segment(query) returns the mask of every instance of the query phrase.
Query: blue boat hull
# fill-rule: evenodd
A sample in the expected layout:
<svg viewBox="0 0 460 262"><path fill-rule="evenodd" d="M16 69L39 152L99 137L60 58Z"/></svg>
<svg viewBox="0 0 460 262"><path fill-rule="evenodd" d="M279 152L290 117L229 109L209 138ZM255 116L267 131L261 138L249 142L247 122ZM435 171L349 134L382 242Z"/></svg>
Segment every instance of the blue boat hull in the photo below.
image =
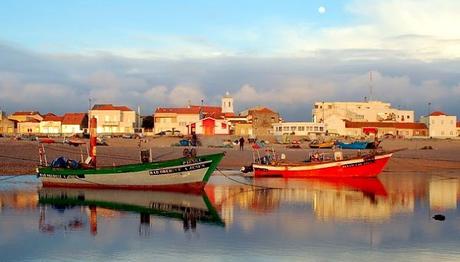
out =
<svg viewBox="0 0 460 262"><path fill-rule="evenodd" d="M349 143L337 142L337 146L343 149L366 149L368 145L368 142L362 142L354 141L356 142Z"/></svg>

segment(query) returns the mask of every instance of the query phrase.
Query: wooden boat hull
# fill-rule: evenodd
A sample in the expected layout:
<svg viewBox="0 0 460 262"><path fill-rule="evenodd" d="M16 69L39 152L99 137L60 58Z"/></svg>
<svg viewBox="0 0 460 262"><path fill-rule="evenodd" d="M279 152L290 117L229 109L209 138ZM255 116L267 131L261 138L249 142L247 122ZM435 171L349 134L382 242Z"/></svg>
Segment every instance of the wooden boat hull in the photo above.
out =
<svg viewBox="0 0 460 262"><path fill-rule="evenodd" d="M211 175L223 157L222 153L218 154L199 156L195 158L182 158L158 162L128 165L113 167L102 167L94 169L70 169L45 167L36 169L38 176L41 180L44 187L66 187L89 188L100 188L123 189L146 190L178 191L183 192L198 192L202 190L208 181Z"/></svg>
<svg viewBox="0 0 460 262"><path fill-rule="evenodd" d="M348 160L340 161L298 164L293 165L287 164L269 165L253 164L254 176L259 177L287 177L285 178L324 177L338 178L347 177L376 177L383 169L392 155L390 152L389 154L379 155L369 158L357 158Z"/></svg>
<svg viewBox="0 0 460 262"><path fill-rule="evenodd" d="M314 144L316 143L310 143L309 146L311 148L324 149L328 149L333 147L334 146L334 142L322 142L324 143L320 143Z"/></svg>

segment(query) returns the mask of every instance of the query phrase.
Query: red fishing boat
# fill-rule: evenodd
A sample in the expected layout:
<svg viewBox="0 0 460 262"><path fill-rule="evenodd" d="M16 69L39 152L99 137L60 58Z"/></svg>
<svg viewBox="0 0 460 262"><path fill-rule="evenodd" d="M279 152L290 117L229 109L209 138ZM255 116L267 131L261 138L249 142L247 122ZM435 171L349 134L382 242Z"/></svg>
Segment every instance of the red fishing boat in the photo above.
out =
<svg viewBox="0 0 460 262"><path fill-rule="evenodd" d="M250 168L243 168L243 172L252 169L255 177L283 177L287 178L318 177L343 178L350 177L376 177L383 169L395 151L389 152L379 151L381 152L373 151L366 153L361 153L355 156L343 156L342 151L334 151L332 154L320 153L311 154L308 160L303 162L293 162L285 161L282 156L277 160L273 152L263 157L257 159Z"/></svg>

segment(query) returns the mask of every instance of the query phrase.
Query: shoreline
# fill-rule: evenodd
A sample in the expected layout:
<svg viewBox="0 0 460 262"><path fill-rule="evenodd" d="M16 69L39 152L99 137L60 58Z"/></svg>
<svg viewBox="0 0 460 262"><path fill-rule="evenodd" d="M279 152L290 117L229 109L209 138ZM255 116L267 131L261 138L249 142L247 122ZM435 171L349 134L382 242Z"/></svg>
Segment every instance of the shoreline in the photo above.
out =
<svg viewBox="0 0 460 262"><path fill-rule="evenodd" d="M399 148L407 148L406 150L395 153L383 172L430 172L460 170L460 141L452 140L412 140L396 139L382 141L383 149L392 150ZM162 137L154 139L148 139L139 145L139 140L115 138L108 139L109 146L98 146L98 163L102 166L107 166L129 164L139 162L139 148L146 149L151 148L154 161L164 160L181 157L183 148L170 146L180 140L180 138ZM35 174L35 169L38 164L38 141L16 141L5 138L0 138L0 175L28 175ZM219 165L220 170L238 170L243 166L251 163L253 156L249 144L244 151L239 151L237 146L230 148L198 147L198 154L204 154L222 152L226 152L226 156ZM66 156L80 161L80 149L86 157L86 149L59 143L45 145L48 161L59 156ZM290 161L302 161L309 153L316 150L308 148L307 143L302 143L302 149L287 149L286 145L276 144L268 144L269 148L273 147L278 154L284 153ZM211 137L204 144L216 143L217 137ZM344 150L344 154L353 154L357 151L349 150ZM427 146L431 146L433 150L421 150Z"/></svg>

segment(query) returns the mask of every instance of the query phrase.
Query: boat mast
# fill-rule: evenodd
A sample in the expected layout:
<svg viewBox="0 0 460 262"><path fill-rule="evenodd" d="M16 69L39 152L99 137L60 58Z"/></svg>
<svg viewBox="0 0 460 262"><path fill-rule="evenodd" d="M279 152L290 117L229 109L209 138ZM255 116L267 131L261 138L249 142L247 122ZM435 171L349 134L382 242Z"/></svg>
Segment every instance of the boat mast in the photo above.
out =
<svg viewBox="0 0 460 262"><path fill-rule="evenodd" d="M96 154L97 136L97 119L94 117L93 116L90 120L90 150L89 154L92 160L92 166L96 167Z"/></svg>

